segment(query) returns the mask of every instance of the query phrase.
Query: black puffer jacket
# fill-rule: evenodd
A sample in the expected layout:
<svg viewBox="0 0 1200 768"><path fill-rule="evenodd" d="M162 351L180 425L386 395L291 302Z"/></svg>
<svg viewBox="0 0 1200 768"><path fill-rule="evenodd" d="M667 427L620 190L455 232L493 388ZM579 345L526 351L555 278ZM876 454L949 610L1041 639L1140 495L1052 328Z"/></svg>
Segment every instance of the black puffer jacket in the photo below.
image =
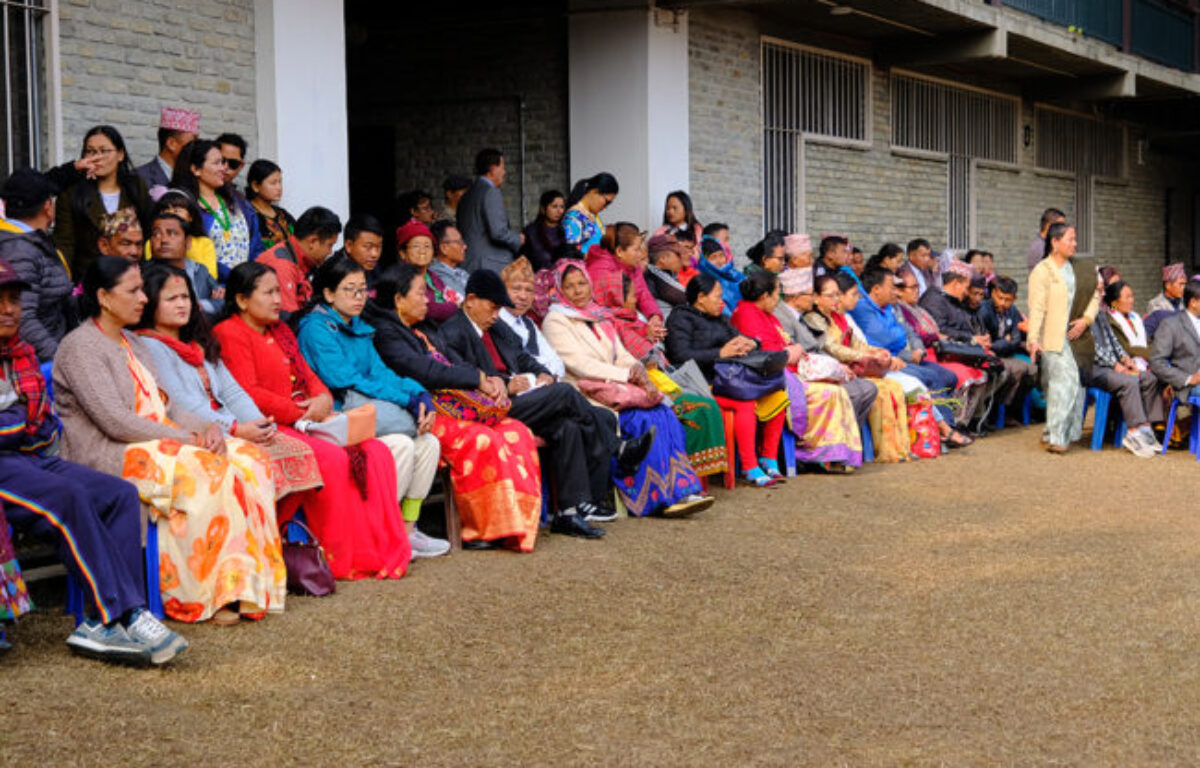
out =
<svg viewBox="0 0 1200 768"><path fill-rule="evenodd" d="M21 293L22 315L20 329L20 337L34 347L40 361L47 362L53 358L59 342L76 324L72 282L62 259L58 253L49 234L39 229L29 233L0 232L0 260L6 261L32 288Z"/></svg>
<svg viewBox="0 0 1200 768"><path fill-rule="evenodd" d="M673 309L667 321L666 355L675 367L694 359L707 379L711 382L716 373L714 367L720 356L720 350L726 343L740 334L724 316L713 317L688 304Z"/></svg>

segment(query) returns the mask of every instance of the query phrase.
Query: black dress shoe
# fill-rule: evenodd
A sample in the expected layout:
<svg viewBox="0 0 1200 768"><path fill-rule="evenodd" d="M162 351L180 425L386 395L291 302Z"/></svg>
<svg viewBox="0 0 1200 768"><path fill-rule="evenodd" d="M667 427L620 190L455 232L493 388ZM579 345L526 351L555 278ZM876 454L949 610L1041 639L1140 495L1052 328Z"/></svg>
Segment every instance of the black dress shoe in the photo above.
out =
<svg viewBox="0 0 1200 768"><path fill-rule="evenodd" d="M462 549L466 551L491 550L500 548L500 541L474 540L476 541L462 541Z"/></svg>
<svg viewBox="0 0 1200 768"><path fill-rule="evenodd" d="M617 511L611 508L589 502L583 502L576 506L576 510L577 514L582 515L586 522L609 522L616 519L618 515Z"/></svg>
<svg viewBox="0 0 1200 768"><path fill-rule="evenodd" d="M616 453L617 468L622 478L634 475L651 448L656 436L657 429L653 425L647 432L636 438L622 442Z"/></svg>
<svg viewBox="0 0 1200 768"><path fill-rule="evenodd" d="M595 539L605 536L604 529L591 525L579 514L570 515L558 514L553 518L550 528L551 532L588 539Z"/></svg>

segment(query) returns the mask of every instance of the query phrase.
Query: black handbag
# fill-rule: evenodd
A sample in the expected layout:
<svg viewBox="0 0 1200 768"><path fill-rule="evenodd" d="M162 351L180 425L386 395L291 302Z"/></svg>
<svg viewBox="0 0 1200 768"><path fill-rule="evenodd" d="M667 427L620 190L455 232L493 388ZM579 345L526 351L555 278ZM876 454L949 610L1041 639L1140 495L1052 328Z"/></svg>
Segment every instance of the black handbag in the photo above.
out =
<svg viewBox="0 0 1200 768"><path fill-rule="evenodd" d="M767 351L759 349L737 357L719 358L716 362L720 364L734 363L745 367L764 376L771 377L780 375L786 367L788 359L787 351Z"/></svg>
<svg viewBox="0 0 1200 768"><path fill-rule="evenodd" d="M954 362L973 367L986 368L993 366L998 360L983 347L977 344L938 339L933 346L939 362Z"/></svg>

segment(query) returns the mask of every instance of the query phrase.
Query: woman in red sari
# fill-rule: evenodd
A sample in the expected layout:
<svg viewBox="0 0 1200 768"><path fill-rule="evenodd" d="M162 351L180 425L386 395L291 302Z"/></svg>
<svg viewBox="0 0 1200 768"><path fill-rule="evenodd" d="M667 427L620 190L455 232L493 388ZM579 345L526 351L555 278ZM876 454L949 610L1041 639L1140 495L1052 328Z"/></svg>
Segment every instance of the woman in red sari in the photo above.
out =
<svg viewBox="0 0 1200 768"><path fill-rule="evenodd" d="M541 499L541 473L534 435L520 421L507 417L507 395L504 383L490 380L473 366L451 363L434 344L436 333L424 324L430 301L420 268L402 262L386 269L376 282L376 294L362 316L375 330L374 343L384 362L399 375L412 378L431 392L438 412L432 432L441 445L441 457L450 467L453 496L462 521L462 544L469 549L503 547L522 552L532 552L537 537Z"/></svg>
<svg viewBox="0 0 1200 768"><path fill-rule="evenodd" d="M397 498L396 469L390 450L376 439L346 449L291 428L299 419L322 421L331 414L332 396L302 358L294 334L279 318L280 302L279 281L271 268L257 262L245 262L231 270L226 288L225 319L214 328L226 367L263 413L275 420L280 432L305 442L315 452L325 485L304 504L308 523L324 548L334 577L341 579L400 578L405 574L412 554Z"/></svg>

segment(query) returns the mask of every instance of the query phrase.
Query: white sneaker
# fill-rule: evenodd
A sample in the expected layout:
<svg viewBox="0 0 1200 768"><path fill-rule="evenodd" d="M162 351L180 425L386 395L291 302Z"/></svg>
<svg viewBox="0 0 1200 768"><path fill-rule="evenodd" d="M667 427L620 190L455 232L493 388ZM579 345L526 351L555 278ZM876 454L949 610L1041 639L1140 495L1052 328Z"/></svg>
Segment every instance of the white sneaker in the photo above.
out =
<svg viewBox="0 0 1200 768"><path fill-rule="evenodd" d="M106 626L98 621L89 619L79 625L66 641L70 649L79 654L106 661L144 667L151 663L151 654L146 646L130 637L125 628L118 623Z"/></svg>
<svg viewBox="0 0 1200 768"><path fill-rule="evenodd" d="M1161 453L1163 445L1158 441L1152 428L1148 426L1145 426L1137 430L1147 444L1153 447L1157 453Z"/></svg>
<svg viewBox="0 0 1200 768"><path fill-rule="evenodd" d="M1122 439L1122 447L1128 450L1135 455L1141 458L1153 458L1156 454L1152 446L1147 445L1143 437L1136 431L1128 431Z"/></svg>
<svg viewBox="0 0 1200 768"><path fill-rule="evenodd" d="M415 527L409 535L409 539L413 558L430 558L442 556L449 553L451 546L447 540L430 537L423 533Z"/></svg>
<svg viewBox="0 0 1200 768"><path fill-rule="evenodd" d="M189 647L188 641L164 625L146 609L140 608L135 611L126 628L127 633L132 640L141 644L149 651L151 663L155 665L162 665L173 659Z"/></svg>

